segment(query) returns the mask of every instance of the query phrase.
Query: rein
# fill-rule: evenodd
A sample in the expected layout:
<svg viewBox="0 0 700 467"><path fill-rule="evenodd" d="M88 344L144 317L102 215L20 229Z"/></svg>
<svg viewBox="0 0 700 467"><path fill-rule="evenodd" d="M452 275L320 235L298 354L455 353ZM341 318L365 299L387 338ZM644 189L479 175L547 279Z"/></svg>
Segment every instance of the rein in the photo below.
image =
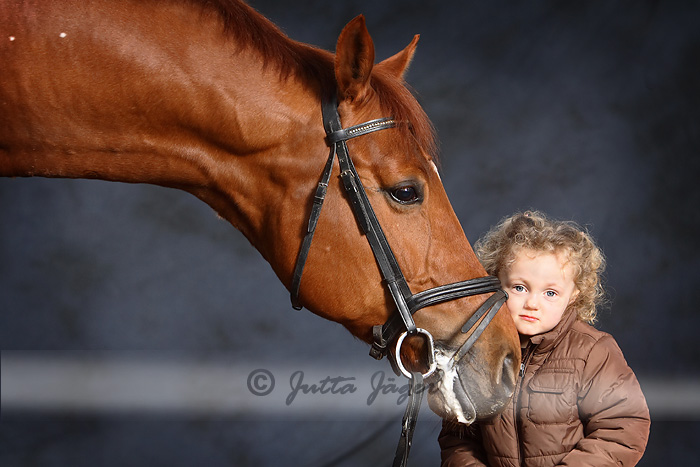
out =
<svg viewBox="0 0 700 467"><path fill-rule="evenodd" d="M496 277L488 276L440 286L413 294L401 270L372 207L349 154L346 141L369 133L395 127L397 122L391 118L381 118L343 129L337 109L337 99L323 99L322 108L323 122L330 153L316 190L305 236L298 254L290 289L292 305L297 310L302 308L298 298L303 271L326 194L336 156L340 167L340 177L358 223L370 245L383 279L393 299L397 312L383 325L373 326L373 342L369 354L378 360L388 355L395 372L409 378L409 400L402 422L402 430L393 465L397 467L406 465L424 389L423 379L434 373L437 368L433 337L427 330L417 327L413 319L413 314L422 308L469 296L493 293L462 326L462 333L472 333L451 359L456 362L466 354L488 325L507 298ZM401 347L406 337L422 334L428 344L427 357L429 368L425 373L407 371L401 359ZM397 337L393 359L388 345Z"/></svg>

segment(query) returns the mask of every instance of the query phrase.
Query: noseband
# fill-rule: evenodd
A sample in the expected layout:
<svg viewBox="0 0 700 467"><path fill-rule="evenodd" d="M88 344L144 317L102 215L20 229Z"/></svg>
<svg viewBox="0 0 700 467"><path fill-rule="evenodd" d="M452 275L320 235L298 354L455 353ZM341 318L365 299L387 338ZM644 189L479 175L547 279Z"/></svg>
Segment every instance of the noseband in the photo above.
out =
<svg viewBox="0 0 700 467"><path fill-rule="evenodd" d="M393 299L397 312L383 325L373 326L373 340L370 355L378 360L389 354L392 367L410 380L409 403L403 420L401 437L394 461L394 466L405 465L410 447L412 435L420 405L423 387L423 378L431 375L436 369L435 353L432 335L427 331L416 326L412 314L423 308L452 300L475 295L493 293L462 326L462 333L471 333L452 359L457 360L465 355L488 325L507 298L496 277L488 276L440 286L416 293L412 293L368 199L367 195L348 152L346 141L353 138L373 132L395 127L397 123L391 118L381 118L343 129L337 109L337 100L333 98L322 101L322 114L327 143L330 147L330 153L316 190L307 228L296 262L291 288L291 299L294 309L300 309L299 292L304 267L325 197L334 161L337 155L340 168L340 177L358 223L370 245L383 279ZM401 347L406 337L421 334L426 338L429 369L426 373L408 372L401 360ZM389 345L397 336L394 357L389 353Z"/></svg>

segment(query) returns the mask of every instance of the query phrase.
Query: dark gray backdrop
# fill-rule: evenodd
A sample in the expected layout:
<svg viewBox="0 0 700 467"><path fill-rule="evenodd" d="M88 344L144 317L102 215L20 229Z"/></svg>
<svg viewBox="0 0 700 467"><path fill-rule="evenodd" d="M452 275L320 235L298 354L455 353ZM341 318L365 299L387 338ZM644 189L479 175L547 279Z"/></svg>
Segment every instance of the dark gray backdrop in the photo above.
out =
<svg viewBox="0 0 700 467"><path fill-rule="evenodd" d="M533 208L586 225L606 252L609 264L607 280L612 306L602 312L599 328L613 333L646 389L655 389L651 441L641 465L686 464L695 458L695 445L700 436L700 407L677 411L662 410L661 400L677 397L674 388L700 380L696 303L700 284L698 193L700 124L700 5L693 1L583 2L543 1L530 2L304 1L294 3L260 0L252 4L296 39L332 50L341 27L356 15L364 12L380 60L398 51L418 32L422 36L408 79L440 134L443 182L469 239L475 240L502 217L518 210ZM287 295L266 264L240 234L192 196L173 190L90 181L0 179L0 346L4 354L122 356L210 361L310 362L342 368L365 362L367 349L336 324L290 308ZM380 422L365 416L346 420L262 416L257 420L229 415L65 413L4 409L0 423L0 464L5 465L322 465L346 448L373 436L338 465L389 464L398 434L398 419L384 432L371 434ZM412 465L438 465L437 420L424 412L412 457Z"/></svg>

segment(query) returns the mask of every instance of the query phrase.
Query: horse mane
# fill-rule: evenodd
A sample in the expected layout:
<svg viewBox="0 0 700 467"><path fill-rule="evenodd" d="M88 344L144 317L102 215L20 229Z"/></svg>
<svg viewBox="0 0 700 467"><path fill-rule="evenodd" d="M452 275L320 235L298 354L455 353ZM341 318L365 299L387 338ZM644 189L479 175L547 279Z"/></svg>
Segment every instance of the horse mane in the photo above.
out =
<svg viewBox="0 0 700 467"><path fill-rule="evenodd" d="M253 8L239 0L186 0L201 5L203 13L216 13L222 22L225 33L229 34L240 44L246 47L256 47L264 58L263 67L276 66L280 71L281 77L285 79L292 75L302 77L311 86L316 85L321 96L335 91L335 79L332 53L307 44L292 40L273 23ZM408 129L417 142L430 157L437 162L437 140L435 130L431 122L405 82L380 72L375 67L371 79L371 85L377 94L382 110L399 122L409 122Z"/></svg>

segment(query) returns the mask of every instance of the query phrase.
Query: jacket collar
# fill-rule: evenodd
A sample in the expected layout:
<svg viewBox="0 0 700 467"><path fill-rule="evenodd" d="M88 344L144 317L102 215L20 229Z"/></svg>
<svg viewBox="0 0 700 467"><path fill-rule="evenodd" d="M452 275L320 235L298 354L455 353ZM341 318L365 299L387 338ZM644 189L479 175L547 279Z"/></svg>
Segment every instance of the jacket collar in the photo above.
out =
<svg viewBox="0 0 700 467"><path fill-rule="evenodd" d="M577 314L570 308L568 308L563 315L559 323L550 331L530 337L530 345L533 345L537 347L537 352L546 352L552 349L561 341L568 330L577 318Z"/></svg>

